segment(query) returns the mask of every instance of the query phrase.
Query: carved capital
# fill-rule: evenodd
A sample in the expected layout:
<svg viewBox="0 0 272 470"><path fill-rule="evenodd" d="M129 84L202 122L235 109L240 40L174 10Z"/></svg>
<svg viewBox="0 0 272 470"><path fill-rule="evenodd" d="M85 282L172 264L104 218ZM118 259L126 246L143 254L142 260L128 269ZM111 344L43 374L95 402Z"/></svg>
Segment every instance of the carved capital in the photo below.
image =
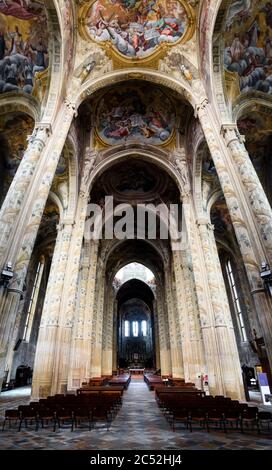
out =
<svg viewBox="0 0 272 470"><path fill-rule="evenodd" d="M199 228L201 227L205 227L210 230L213 231L214 231L214 226L207 217L202 217L198 219L197 219L196 223Z"/></svg>
<svg viewBox="0 0 272 470"><path fill-rule="evenodd" d="M76 104L72 99L66 98L64 102L65 108L66 106L66 111L68 115L73 115L71 116L76 117L77 113L77 108Z"/></svg>
<svg viewBox="0 0 272 470"><path fill-rule="evenodd" d="M87 190L87 188L82 188L82 186L79 192L79 196L82 200L86 201L85 200L87 201L88 199L88 195L89 197Z"/></svg>
<svg viewBox="0 0 272 470"><path fill-rule="evenodd" d="M205 97L200 103L195 105L195 109L194 116L197 117L201 118L202 115L206 114L206 109L209 102L207 97Z"/></svg>
<svg viewBox="0 0 272 470"><path fill-rule="evenodd" d="M239 133L235 124L222 124L220 131L221 134L224 138L226 142L227 146L228 146L234 141L239 141L238 135Z"/></svg>
<svg viewBox="0 0 272 470"><path fill-rule="evenodd" d="M39 141L43 144L44 144L47 138L52 134L52 130L51 123L42 122L38 122L35 127L32 134L27 137L29 144L33 144L35 141Z"/></svg>

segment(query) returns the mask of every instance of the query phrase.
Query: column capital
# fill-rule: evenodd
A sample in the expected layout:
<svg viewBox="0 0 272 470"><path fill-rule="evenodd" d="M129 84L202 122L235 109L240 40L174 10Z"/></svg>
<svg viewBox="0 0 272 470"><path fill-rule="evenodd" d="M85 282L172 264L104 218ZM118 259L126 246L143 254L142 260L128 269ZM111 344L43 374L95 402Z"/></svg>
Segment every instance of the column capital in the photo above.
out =
<svg viewBox="0 0 272 470"><path fill-rule="evenodd" d="M237 141L241 144L243 144L245 140L245 137L240 134L236 124L234 123L229 123L225 124L222 124L221 127L220 132L221 134L224 138L228 147L233 141Z"/></svg>
<svg viewBox="0 0 272 470"><path fill-rule="evenodd" d="M27 141L31 144L35 141L40 141L43 145L45 142L46 138L47 138L52 134L52 130L51 123L47 122L37 122L33 130L32 134L27 137Z"/></svg>
<svg viewBox="0 0 272 470"><path fill-rule="evenodd" d="M37 128L38 132L39 130L43 131L44 129L48 135L52 134L52 127L50 122L44 122L40 121L42 122L37 122L35 128Z"/></svg>
<svg viewBox="0 0 272 470"><path fill-rule="evenodd" d="M206 226L206 228L212 231L214 231L214 226L207 217L202 217L198 219L197 220L196 222L198 227L205 226Z"/></svg>
<svg viewBox="0 0 272 470"><path fill-rule="evenodd" d="M86 188L81 188L79 192L79 198L80 198L85 201L86 200L87 202L89 195L89 194Z"/></svg>
<svg viewBox="0 0 272 470"><path fill-rule="evenodd" d="M198 102L195 106L194 115L194 117L202 116L200 115L204 113L202 112L206 112L207 105L209 104L209 101L207 97L205 97L199 104Z"/></svg>
<svg viewBox="0 0 272 470"><path fill-rule="evenodd" d="M75 118L77 114L77 107L75 101L71 98L67 97L64 101L64 103L66 110L69 114L72 114Z"/></svg>

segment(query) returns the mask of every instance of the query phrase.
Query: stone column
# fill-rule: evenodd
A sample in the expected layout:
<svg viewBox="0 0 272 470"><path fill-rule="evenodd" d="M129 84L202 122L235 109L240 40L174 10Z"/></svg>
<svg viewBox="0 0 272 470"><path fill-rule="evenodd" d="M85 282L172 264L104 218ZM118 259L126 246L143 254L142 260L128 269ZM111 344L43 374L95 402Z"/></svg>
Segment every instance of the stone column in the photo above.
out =
<svg viewBox="0 0 272 470"><path fill-rule="evenodd" d="M263 245L267 251L268 257L267 261L272 262L272 210L265 193L249 155L245 147L241 136L235 124L231 124L229 125L223 125L221 131L224 137L224 140L230 152L232 159L239 174L239 176L248 198L248 204L252 211L256 227L260 234Z"/></svg>
<svg viewBox="0 0 272 470"><path fill-rule="evenodd" d="M158 317L159 333L160 351L160 355L161 375L167 375L171 374L171 360L170 343L169 332L166 324L165 311L167 306L164 301L163 297L163 293L161 292L162 286L158 284L157 291L157 309Z"/></svg>
<svg viewBox="0 0 272 470"><path fill-rule="evenodd" d="M85 255L88 247L85 242L82 252L82 256L80 262L79 276L78 281L76 299L75 313L72 331L70 362L68 377L68 390L75 390L81 387L81 385L85 376L85 368L83 340L84 328L84 317L86 293L88 279L89 263L89 257Z"/></svg>
<svg viewBox="0 0 272 470"><path fill-rule="evenodd" d="M13 330L14 324L17 314L19 302L28 268L29 263L42 217L60 156L71 124L75 111L73 106L68 104L60 111L58 123L62 125L58 129L58 134L55 139L53 148L50 147L48 153L43 154L43 162L39 168L39 180L37 180L37 192L32 194L28 210L31 214L26 225L18 253L14 268L15 275L8 291L4 292L0 308L0 330L2 334L0 338L0 377L2 377L3 370L8 344L13 334Z"/></svg>
<svg viewBox="0 0 272 470"><path fill-rule="evenodd" d="M211 394L227 395L237 399L242 399L242 384L241 377L237 372L240 366L238 353L236 347L233 348L233 342L228 338L231 336L228 331L230 314L220 303L221 296L224 299L224 291L221 284L217 282L218 273L215 268L214 253L210 241L201 226L199 229L199 235L195 222L194 211L189 199L183 205L183 212L186 222L188 237L188 249L191 255L192 270L194 277L195 289L197 297L201 328L203 339L205 359L207 370L201 372L208 373L209 379L209 389ZM221 320L224 328L225 337L218 329ZM189 334L190 326L189 319L186 319L187 323L187 333L185 328L185 334ZM229 370L229 363L233 360L232 370Z"/></svg>
<svg viewBox="0 0 272 470"><path fill-rule="evenodd" d="M9 238L14 229L14 225L21 209L24 198L30 184L38 162L48 141L48 138L51 132L51 126L47 123L38 123L29 139L27 148L11 184L0 211L0 266L4 262L3 258Z"/></svg>
<svg viewBox="0 0 272 470"><path fill-rule="evenodd" d="M113 365L113 322L114 310L113 312L114 306L114 291L112 286L109 286L109 293L108 291L104 309L103 333L102 350L102 375L112 375Z"/></svg>
<svg viewBox="0 0 272 470"><path fill-rule="evenodd" d="M118 330L117 332L118 316L118 311L117 313L118 306L116 298L114 300L113 309L114 307L113 314L113 334L112 332L113 338L113 362L112 367L113 371L117 371L118 364L117 363L117 350L118 346L117 342L117 338Z"/></svg>
<svg viewBox="0 0 272 470"><path fill-rule="evenodd" d="M157 307L157 299L153 301L153 314L154 332L153 339L154 337L155 355L156 365L156 369L160 369L161 368L160 359L160 346L159 331Z"/></svg>
<svg viewBox="0 0 272 470"><path fill-rule="evenodd" d="M91 360L91 377L101 377L102 369L102 339L103 317L104 302L105 288L105 274L104 269L103 262L100 258L100 263L101 265L98 271L97 286L96 297L97 295L97 300L95 304L93 320Z"/></svg>
<svg viewBox="0 0 272 470"><path fill-rule="evenodd" d="M213 313L212 326L215 330L217 343L217 349L216 353L220 366L220 372L223 384L223 394L240 400L244 399L244 393L242 380L241 367L234 331L233 325L226 292L215 240L214 238L213 227L207 220L198 220L198 226L201 240L205 263L210 296L213 309Z"/></svg>
<svg viewBox="0 0 272 470"><path fill-rule="evenodd" d="M70 362L71 344L72 329L74 322L76 299L80 262L84 231L87 212L87 208L88 198L86 194L80 193L77 210L76 219L73 228L64 281L63 294L62 302L59 317L59 325L54 360L52 384L52 394L66 391L68 383L68 374Z"/></svg>
<svg viewBox="0 0 272 470"><path fill-rule="evenodd" d="M271 340L272 334L272 299L264 289L262 281L260 277L260 264L261 260L259 251L256 247L256 242L247 221L247 213L244 209L243 202L238 196L235 185L224 154L225 147L220 140L220 135L213 123L213 119L209 104L206 99L201 105L197 106L197 113L214 163L226 201L243 260L256 310L261 325L262 331L257 331L257 336L263 336L265 343L270 364L270 368L272 371L272 344Z"/></svg>
<svg viewBox="0 0 272 470"><path fill-rule="evenodd" d="M190 275L190 269L186 251L173 251L173 261L176 284L178 325L181 335L182 353L185 382L193 382L199 387L200 383L197 382L199 374L202 374L206 369L203 347L203 341L201 333L197 303L195 299L195 286Z"/></svg>
<svg viewBox="0 0 272 470"><path fill-rule="evenodd" d="M180 330L177 324L177 311L176 306L173 299L175 295L174 289L172 288L173 278L172 274L169 269L165 274L166 284L166 295L168 315L169 332L171 340L170 341L171 362L172 366L172 374L173 378L184 378L184 373L182 353L182 347L181 343Z"/></svg>
<svg viewBox="0 0 272 470"><path fill-rule="evenodd" d="M68 389L71 390L79 387L83 381L88 381L90 377L91 351L92 328L94 307L96 280L98 245L98 241L94 240L84 246L84 256L82 266L81 280L78 291L79 295L73 328L73 335L71 347L70 365L68 375Z"/></svg>
<svg viewBox="0 0 272 470"><path fill-rule="evenodd" d="M34 367L33 392L33 397L40 396L44 392L40 384L44 384L46 376L47 386L46 390L50 395L66 392L67 388L71 343L71 335L74 319L76 296L78 281L80 258L87 208L87 195L81 193L79 198L75 223L69 229L69 236L64 231L65 245L60 247L61 251L54 264L51 268L52 276L52 282L48 282L47 294L48 300L43 310L41 324L45 325L45 329L40 328ZM49 327L47 318L51 316L54 311L54 319L55 333L50 340L50 350L53 352L50 361L47 357L47 364L45 369L43 362L42 353L47 342L48 335L46 331ZM58 276L59 280L59 287L54 280L54 276ZM45 375L46 368L48 369Z"/></svg>
<svg viewBox="0 0 272 470"><path fill-rule="evenodd" d="M58 233L53 256L47 287L43 309L39 331L34 366L34 370L32 386L32 398L48 397L51 393L52 380L54 363L54 359L56 352L56 347L57 335L59 327L59 314L63 292L63 286L66 269L70 243L71 244L72 224L61 224L58 228Z"/></svg>

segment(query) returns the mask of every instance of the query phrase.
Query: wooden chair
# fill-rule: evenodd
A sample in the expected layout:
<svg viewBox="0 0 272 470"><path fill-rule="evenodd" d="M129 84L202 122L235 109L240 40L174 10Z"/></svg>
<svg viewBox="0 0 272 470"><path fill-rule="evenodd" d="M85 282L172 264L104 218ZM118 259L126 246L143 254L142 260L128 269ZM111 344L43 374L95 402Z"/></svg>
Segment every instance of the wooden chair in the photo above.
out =
<svg viewBox="0 0 272 470"><path fill-rule="evenodd" d="M19 426L18 430L20 430L20 426L22 417L21 418L21 413L19 410L15 410L11 409L12 410L5 410L5 416L2 428L2 432L4 431L7 420L9 424L9 429L11 426L11 422L15 422L16 426L18 421L19 422Z"/></svg>

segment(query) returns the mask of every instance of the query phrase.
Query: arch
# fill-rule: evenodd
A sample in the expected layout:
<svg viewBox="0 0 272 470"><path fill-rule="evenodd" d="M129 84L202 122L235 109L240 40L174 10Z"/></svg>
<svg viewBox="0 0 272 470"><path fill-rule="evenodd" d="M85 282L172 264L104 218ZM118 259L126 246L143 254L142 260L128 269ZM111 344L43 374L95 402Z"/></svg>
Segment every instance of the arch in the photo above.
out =
<svg viewBox="0 0 272 470"><path fill-rule="evenodd" d="M265 98L263 97L256 96L256 93L252 92L245 95L241 95L234 101L233 106L233 121L236 122L245 113L252 109L256 113L256 106L260 112L261 111L267 112L267 109L272 109L272 96L268 94Z"/></svg>
<svg viewBox="0 0 272 470"><path fill-rule="evenodd" d="M156 165L166 171L167 174L175 181L178 186L179 190L181 190L182 184L180 175L177 169L167 159L168 153L153 146L145 146L144 149L139 146L132 145L130 146L117 146L113 149L111 149L102 153L102 159L92 171L87 185L87 192L90 192L93 184L97 177L101 176L101 174L115 164L127 160L128 158L132 158L146 160Z"/></svg>
<svg viewBox="0 0 272 470"><path fill-rule="evenodd" d="M116 84L131 80L140 80L149 82L160 85L175 91L188 102L190 103L193 108L197 105L200 97L195 93L190 85L181 77L179 80L168 75L161 71L157 71L140 68L134 68L132 72L131 69L124 69L107 72L101 77L91 78L85 82L78 92L74 97L74 100L77 110L83 102L97 91L110 85Z"/></svg>
<svg viewBox="0 0 272 470"><path fill-rule="evenodd" d="M129 263L136 262L146 266L153 273L159 285L161 280L159 273L164 271L167 261L158 247L152 240L139 240L125 240L113 241L104 259L107 273L111 272L110 281L112 284L113 279L117 272ZM123 259L121 256L121 260L112 263L110 259L116 250L123 254ZM128 257L124 255L126 249L131 249L131 252ZM142 250L145 246L146 251ZM153 262L151 261L153 256Z"/></svg>
<svg viewBox="0 0 272 470"><path fill-rule="evenodd" d="M130 299L134 297L133 293L137 290L138 291L137 296L147 304L152 311L152 305L154 298L154 294L151 288L143 281L135 278L129 280L123 284L120 288L117 293L116 298L119 304L120 305Z"/></svg>
<svg viewBox="0 0 272 470"><path fill-rule="evenodd" d="M210 218L210 213L213 205L217 200L220 196L224 195L223 191L221 187L220 187L216 189L210 194L207 204L207 213L209 216Z"/></svg>
<svg viewBox="0 0 272 470"><path fill-rule="evenodd" d="M148 268L141 263L135 262L136 263L130 262L129 262L116 272L114 279L116 279L115 287L117 291L119 291L122 285L131 280L132 279L137 279L143 282L149 286L148 281L146 278L148 275L150 278L150 280L154 278L154 273ZM124 269L130 267L128 266L135 265L134 268L134 272L127 276L125 276L125 280L121 279L120 278L121 272L122 270L125 275L124 270ZM142 267L146 270L145 275L141 275L141 273L137 273L137 270L141 269L141 267ZM152 277L149 276L152 275Z"/></svg>
<svg viewBox="0 0 272 470"><path fill-rule="evenodd" d="M26 114L31 117L36 124L40 120L41 114L41 108L40 104L34 96L25 94L24 95L13 92L11 92L0 95L0 115L16 113L20 112Z"/></svg>

